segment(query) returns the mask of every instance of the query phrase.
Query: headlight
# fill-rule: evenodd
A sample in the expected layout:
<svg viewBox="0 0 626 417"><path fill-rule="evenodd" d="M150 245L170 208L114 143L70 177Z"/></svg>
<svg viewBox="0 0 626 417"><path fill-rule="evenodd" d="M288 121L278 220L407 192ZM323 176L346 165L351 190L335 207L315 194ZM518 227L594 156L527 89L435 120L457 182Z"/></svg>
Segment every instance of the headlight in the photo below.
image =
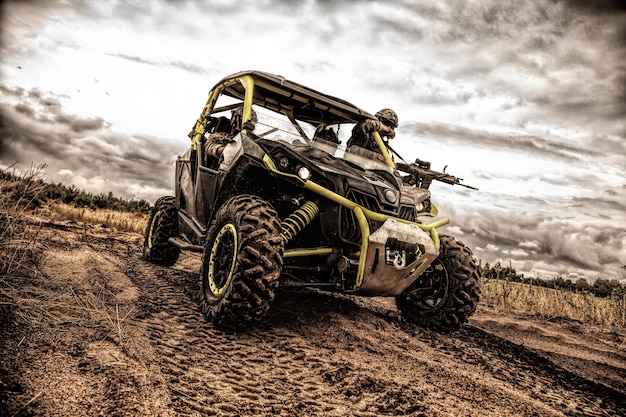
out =
<svg viewBox="0 0 626 417"><path fill-rule="evenodd" d="M416 209L418 213L423 213L431 211L431 204L430 199L427 198L427 199L420 202L416 203Z"/></svg>
<svg viewBox="0 0 626 417"><path fill-rule="evenodd" d="M290 164L289 160L286 156L282 156L278 158L278 165L282 168L280 169L286 170L289 168Z"/></svg>
<svg viewBox="0 0 626 417"><path fill-rule="evenodd" d="M302 166L298 169L297 173L300 178L305 181L310 179L311 177L311 172L307 167L303 166Z"/></svg>
<svg viewBox="0 0 626 417"><path fill-rule="evenodd" d="M395 204L397 200L397 196L395 192L393 190L387 189L384 193L385 198L389 203L394 204Z"/></svg>

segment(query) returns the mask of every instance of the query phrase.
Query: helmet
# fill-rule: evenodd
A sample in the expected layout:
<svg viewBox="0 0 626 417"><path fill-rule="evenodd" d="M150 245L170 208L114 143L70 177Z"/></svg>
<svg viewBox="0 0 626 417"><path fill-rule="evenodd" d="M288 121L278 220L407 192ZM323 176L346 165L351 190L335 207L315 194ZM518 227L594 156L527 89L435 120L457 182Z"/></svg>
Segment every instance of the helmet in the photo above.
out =
<svg viewBox="0 0 626 417"><path fill-rule="evenodd" d="M374 115L382 122L386 122L391 126L394 128L398 128L398 117L396 113L396 112L391 109L387 108L385 108L380 110Z"/></svg>

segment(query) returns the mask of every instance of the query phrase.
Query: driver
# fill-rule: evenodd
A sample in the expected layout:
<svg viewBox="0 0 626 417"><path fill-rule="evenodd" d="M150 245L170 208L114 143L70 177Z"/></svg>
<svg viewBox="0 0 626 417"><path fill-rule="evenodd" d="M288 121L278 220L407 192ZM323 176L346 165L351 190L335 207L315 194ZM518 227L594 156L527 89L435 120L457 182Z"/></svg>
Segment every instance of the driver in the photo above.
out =
<svg viewBox="0 0 626 417"><path fill-rule="evenodd" d="M204 145L205 159L207 160L211 158L219 159L226 145L231 142L234 137L243 129L254 130L255 127L258 120L256 112L252 109L250 120L242 125L243 111L243 106L239 106L234 110L232 112L230 124L230 132L217 132L210 134Z"/></svg>
<svg viewBox="0 0 626 417"><path fill-rule="evenodd" d="M389 108L385 108L378 111L375 115L379 120L365 119L357 123L353 129L351 137L347 143L347 147L358 146L374 152L382 153L371 134L377 130L382 138L393 139L395 136L395 130L398 126L398 117L395 111Z"/></svg>

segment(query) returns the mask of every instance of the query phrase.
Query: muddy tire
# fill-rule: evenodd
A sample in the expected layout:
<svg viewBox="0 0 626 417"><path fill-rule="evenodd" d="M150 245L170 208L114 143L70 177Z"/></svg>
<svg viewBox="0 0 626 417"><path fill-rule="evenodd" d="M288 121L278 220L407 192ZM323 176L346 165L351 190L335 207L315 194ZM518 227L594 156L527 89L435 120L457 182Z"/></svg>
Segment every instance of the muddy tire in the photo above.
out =
<svg viewBox="0 0 626 417"><path fill-rule="evenodd" d="M448 332L458 330L475 311L480 296L479 279L479 269L470 249L462 243L449 236L441 236L440 255L418 279L400 295L396 299L396 305L406 319L420 326L439 332Z"/></svg>
<svg viewBox="0 0 626 417"><path fill-rule="evenodd" d="M143 254L142 259L161 266L171 266L175 264L179 257L180 253L180 249L168 242L168 238L179 235L177 212L175 202L175 197L170 196L166 196L158 199L151 211L145 233Z"/></svg>
<svg viewBox="0 0 626 417"><path fill-rule="evenodd" d="M202 283L202 310L206 318L219 327L230 329L242 329L250 326L261 319L269 308L274 298L274 291L278 285L282 265L283 243L280 234L280 221L276 212L269 204L259 197L248 195L242 195L231 198L217 212L208 233L203 255L201 275Z"/></svg>

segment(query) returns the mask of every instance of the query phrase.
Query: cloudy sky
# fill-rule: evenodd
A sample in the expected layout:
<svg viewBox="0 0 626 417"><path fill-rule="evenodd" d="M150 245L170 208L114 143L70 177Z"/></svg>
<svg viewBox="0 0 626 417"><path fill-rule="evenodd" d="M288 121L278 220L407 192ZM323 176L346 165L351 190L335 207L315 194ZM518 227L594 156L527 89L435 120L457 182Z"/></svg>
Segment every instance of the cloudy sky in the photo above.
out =
<svg viewBox="0 0 626 417"><path fill-rule="evenodd" d="M419 157L481 189L477 192L444 184L431 187L435 204L452 223L445 230L469 245L483 262L509 264L528 276L626 279L626 100L626 9L623 1L543 0L517 2L457 0L433 1L299 1L271 0L247 1L6 1L0 2L0 167L15 166L25 169L35 164L47 163L46 178L97 193L110 191L121 197L151 200L173 192L173 163L189 144L187 135L201 111L211 87L224 76L247 68L268 71L345 99L373 113L384 106L396 109L401 122L392 146L410 161Z"/></svg>

